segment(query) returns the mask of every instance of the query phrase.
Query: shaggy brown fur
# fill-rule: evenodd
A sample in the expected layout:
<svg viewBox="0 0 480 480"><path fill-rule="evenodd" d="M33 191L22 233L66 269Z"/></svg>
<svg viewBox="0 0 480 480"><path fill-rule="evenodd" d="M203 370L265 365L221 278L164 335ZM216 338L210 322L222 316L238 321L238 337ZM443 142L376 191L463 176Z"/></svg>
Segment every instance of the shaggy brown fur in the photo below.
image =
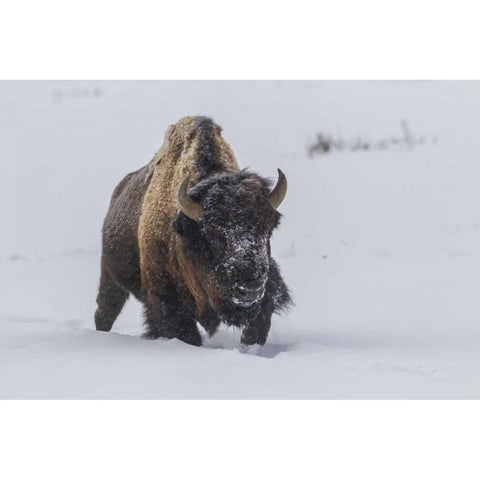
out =
<svg viewBox="0 0 480 480"><path fill-rule="evenodd" d="M158 290L162 288L158 281L166 272L177 282L188 289L195 299L198 314L202 314L207 302L205 289L200 282L207 278L204 271L195 273L189 261L185 258L179 237L171 228L171 224L178 211L178 202L177 197L180 186L186 177L190 177L190 187L196 184L201 178L201 174L196 167L198 153L202 148L201 142L205 140L198 130L198 117L185 117L169 128L165 134L164 143L150 163L150 182L143 203L138 233L140 252L140 267L142 274L142 285L147 294L147 301L153 305L156 299L162 296ZM213 131L217 161L219 165L219 170L226 172L236 172L240 170L232 150L221 136L221 128L215 125ZM212 290L212 297L217 296ZM215 286L209 285L213 291Z"/></svg>

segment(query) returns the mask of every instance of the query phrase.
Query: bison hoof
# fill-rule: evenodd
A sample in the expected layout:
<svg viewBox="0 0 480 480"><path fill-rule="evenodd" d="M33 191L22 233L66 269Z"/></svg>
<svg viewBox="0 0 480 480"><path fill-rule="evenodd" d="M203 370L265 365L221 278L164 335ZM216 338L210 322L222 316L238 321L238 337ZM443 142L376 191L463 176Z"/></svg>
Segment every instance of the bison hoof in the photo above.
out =
<svg viewBox="0 0 480 480"><path fill-rule="evenodd" d="M182 341L190 345L197 346L202 346L202 339L199 333L200 332L186 332L178 335L177 338Z"/></svg>
<svg viewBox="0 0 480 480"><path fill-rule="evenodd" d="M240 347L239 351L242 353L253 355L259 355L261 351L262 347L262 346L258 344L246 345L242 344Z"/></svg>
<svg viewBox="0 0 480 480"><path fill-rule="evenodd" d="M113 325L98 323L96 323L96 330L99 331L108 332L111 330L112 326Z"/></svg>
<svg viewBox="0 0 480 480"><path fill-rule="evenodd" d="M113 324L113 322L100 318L96 317L98 318L95 318L95 322L96 330L99 331L109 332L112 328Z"/></svg>

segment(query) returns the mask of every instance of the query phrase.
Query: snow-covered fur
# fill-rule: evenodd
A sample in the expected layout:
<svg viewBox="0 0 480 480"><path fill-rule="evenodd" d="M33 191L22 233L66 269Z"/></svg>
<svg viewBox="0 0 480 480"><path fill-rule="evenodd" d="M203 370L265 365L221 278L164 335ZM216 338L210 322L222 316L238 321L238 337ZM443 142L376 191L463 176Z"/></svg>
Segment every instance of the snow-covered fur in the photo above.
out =
<svg viewBox="0 0 480 480"><path fill-rule="evenodd" d="M186 117L168 129L162 147L149 164L136 172L129 174L115 189L103 229L102 270L95 317L97 330L109 331L131 292L145 305L146 336L153 338L162 337L177 338L194 345L201 345L201 337L197 327L198 321L211 336L222 322L243 328L242 343L263 345L268 337L272 313L288 306L290 302L288 290L270 253L270 237L281 216L269 203L270 183L254 173L240 169L230 148L221 135L221 129L210 119L203 117ZM191 219L179 210L177 198L181 183L190 177L189 197L202 206L203 216L197 221ZM260 292L251 302L238 300L238 291L246 286Z"/></svg>

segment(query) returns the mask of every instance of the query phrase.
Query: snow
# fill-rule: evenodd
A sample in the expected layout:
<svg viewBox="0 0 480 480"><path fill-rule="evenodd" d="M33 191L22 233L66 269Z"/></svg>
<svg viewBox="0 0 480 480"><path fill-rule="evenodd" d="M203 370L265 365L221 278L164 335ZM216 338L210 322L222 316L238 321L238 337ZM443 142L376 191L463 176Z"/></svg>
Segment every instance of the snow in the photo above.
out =
<svg viewBox="0 0 480 480"><path fill-rule="evenodd" d="M479 160L480 82L327 82L1 82L0 89L0 173L2 180L0 212L3 227L0 239L0 398L480 398L480 217ZM241 165L276 180L278 167L288 176L289 190L280 210L285 216L272 241L272 250L297 305L287 314L274 317L268 342L263 348L241 349L238 330L224 328L200 349L172 340L144 341L140 305L130 299L110 333L95 332L93 318L99 274L100 230L112 190L124 175L147 163L160 146L165 129L184 115L209 114L220 124ZM395 148L379 151L343 151L308 157L308 146L320 132L375 139L398 135L404 119L413 133L439 139L409 148Z"/></svg>

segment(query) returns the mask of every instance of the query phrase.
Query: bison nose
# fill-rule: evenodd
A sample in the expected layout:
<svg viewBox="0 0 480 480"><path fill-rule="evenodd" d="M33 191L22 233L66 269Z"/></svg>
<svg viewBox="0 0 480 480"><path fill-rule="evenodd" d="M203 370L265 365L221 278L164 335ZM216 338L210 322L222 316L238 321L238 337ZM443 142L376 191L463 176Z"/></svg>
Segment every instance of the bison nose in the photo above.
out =
<svg viewBox="0 0 480 480"><path fill-rule="evenodd" d="M263 286L259 287L253 288L242 286L236 286L233 291L235 298L241 302L246 303L251 303L260 299L263 295L264 290Z"/></svg>

